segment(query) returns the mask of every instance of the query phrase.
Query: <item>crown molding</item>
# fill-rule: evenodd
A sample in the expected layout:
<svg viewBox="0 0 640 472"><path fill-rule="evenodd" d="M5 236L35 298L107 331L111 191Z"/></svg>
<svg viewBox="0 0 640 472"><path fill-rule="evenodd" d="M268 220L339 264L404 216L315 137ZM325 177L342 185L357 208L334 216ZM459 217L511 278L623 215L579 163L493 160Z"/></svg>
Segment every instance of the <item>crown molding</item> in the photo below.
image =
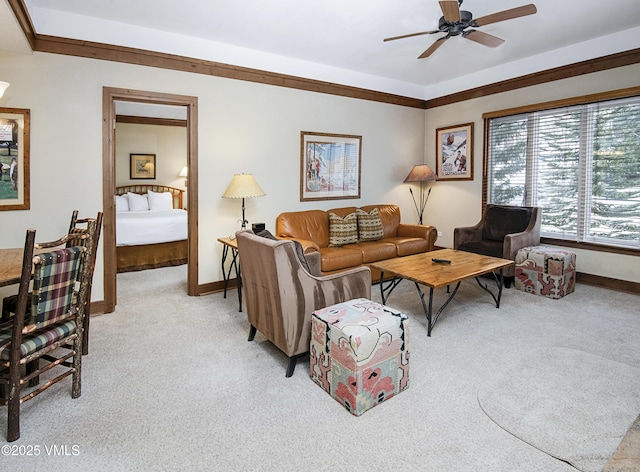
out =
<svg viewBox="0 0 640 472"><path fill-rule="evenodd" d="M119 62L207 75L352 98L422 109L428 109L572 77L635 64L640 62L640 49L634 49L541 71L428 100L420 99L355 87L216 62L139 49L37 34L23 0L7 0L33 51Z"/></svg>

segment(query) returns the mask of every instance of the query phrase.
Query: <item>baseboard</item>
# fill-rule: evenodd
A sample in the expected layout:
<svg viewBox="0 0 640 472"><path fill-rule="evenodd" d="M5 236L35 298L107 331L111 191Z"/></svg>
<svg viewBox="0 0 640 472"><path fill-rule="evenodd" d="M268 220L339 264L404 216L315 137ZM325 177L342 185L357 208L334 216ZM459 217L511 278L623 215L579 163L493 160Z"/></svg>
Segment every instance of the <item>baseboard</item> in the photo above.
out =
<svg viewBox="0 0 640 472"><path fill-rule="evenodd" d="M224 281L218 281L205 284L198 285L197 292L198 296L211 294L212 293L220 292L224 290ZM233 289L237 287L237 280L234 278L228 281L227 289Z"/></svg>
<svg viewBox="0 0 640 472"><path fill-rule="evenodd" d="M92 316L97 315L104 314L105 310L105 304L104 300L99 300L101 301L91 301L90 311L90 315Z"/></svg>
<svg viewBox="0 0 640 472"><path fill-rule="evenodd" d="M640 294L640 283L622 280L596 275L577 272L576 281L587 285L596 286L613 290L636 294ZM198 285L197 295L200 296L209 294L219 292L224 290L224 281L219 281ZM104 300L92 301L91 306L91 315L98 315L104 313ZM227 289L233 289L237 286L235 278L229 280Z"/></svg>
<svg viewBox="0 0 640 472"><path fill-rule="evenodd" d="M601 287L613 290L626 292L636 294L640 294L640 283L637 282L621 280L607 277L577 272L576 277L576 281L583 284Z"/></svg>

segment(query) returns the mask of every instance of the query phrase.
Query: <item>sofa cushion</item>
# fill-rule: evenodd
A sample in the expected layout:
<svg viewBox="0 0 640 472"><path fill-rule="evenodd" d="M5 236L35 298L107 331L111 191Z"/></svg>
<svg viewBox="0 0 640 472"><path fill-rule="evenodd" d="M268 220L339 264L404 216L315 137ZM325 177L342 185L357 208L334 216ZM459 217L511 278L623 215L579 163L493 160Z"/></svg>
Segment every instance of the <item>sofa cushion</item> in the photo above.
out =
<svg viewBox="0 0 640 472"><path fill-rule="evenodd" d="M346 244L352 244L358 242L357 216L355 212L348 214L343 218L330 211L329 214L329 246L342 246Z"/></svg>
<svg viewBox="0 0 640 472"><path fill-rule="evenodd" d="M358 228L358 241L376 241L382 239L383 235L383 228L378 208L375 208L368 213L360 208L356 209Z"/></svg>
<svg viewBox="0 0 640 472"><path fill-rule="evenodd" d="M358 266L363 264L362 253L360 250L347 248L349 247L334 247L320 248L321 266L322 272L332 272Z"/></svg>
<svg viewBox="0 0 640 472"><path fill-rule="evenodd" d="M304 210L306 211L289 212L281 213L276 220L276 234L278 238L293 239L301 239L311 241L320 247L327 247L329 244L329 225L328 212L321 210Z"/></svg>
<svg viewBox="0 0 640 472"><path fill-rule="evenodd" d="M392 243L385 240L361 242L356 244L347 246L350 249L354 249L359 250L362 254L362 259L363 263L369 263L389 259L396 257L397 251L395 244Z"/></svg>
<svg viewBox="0 0 640 472"><path fill-rule="evenodd" d="M410 237L396 237L394 238L385 238L385 241L393 242L397 249L397 256L404 256L417 254L429 251L429 242L427 239Z"/></svg>
<svg viewBox="0 0 640 472"><path fill-rule="evenodd" d="M503 258L503 244L501 241L485 240L479 241L472 241L459 245L458 250L460 250L499 258Z"/></svg>
<svg viewBox="0 0 640 472"><path fill-rule="evenodd" d="M513 207L491 206L487 208L482 235L482 239L497 241L503 241L506 234L519 233L525 231L531 219L531 209L522 207Z"/></svg>
<svg viewBox="0 0 640 472"><path fill-rule="evenodd" d="M355 213L357 208L355 206L351 206L349 207L344 207L334 208L327 210L327 213L333 213L338 216L342 218L343 218L352 213Z"/></svg>

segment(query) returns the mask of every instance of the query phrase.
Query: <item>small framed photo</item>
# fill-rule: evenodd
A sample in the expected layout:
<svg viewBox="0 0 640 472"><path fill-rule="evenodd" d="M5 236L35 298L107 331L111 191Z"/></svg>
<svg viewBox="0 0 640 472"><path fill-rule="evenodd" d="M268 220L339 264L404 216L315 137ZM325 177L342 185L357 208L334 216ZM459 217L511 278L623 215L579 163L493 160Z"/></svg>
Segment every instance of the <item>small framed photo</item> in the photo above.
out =
<svg viewBox="0 0 640 472"><path fill-rule="evenodd" d="M309 201L343 199L360 199L361 157L362 136L320 133L301 131L300 200L301 201Z"/></svg>
<svg viewBox="0 0 640 472"><path fill-rule="evenodd" d="M156 179L156 154L130 154L130 179Z"/></svg>
<svg viewBox="0 0 640 472"><path fill-rule="evenodd" d="M0 211L30 210L30 110L17 108L0 108Z"/></svg>
<svg viewBox="0 0 640 472"><path fill-rule="evenodd" d="M438 180L473 180L473 123L468 123L454 126L439 128L436 131L436 173Z"/></svg>

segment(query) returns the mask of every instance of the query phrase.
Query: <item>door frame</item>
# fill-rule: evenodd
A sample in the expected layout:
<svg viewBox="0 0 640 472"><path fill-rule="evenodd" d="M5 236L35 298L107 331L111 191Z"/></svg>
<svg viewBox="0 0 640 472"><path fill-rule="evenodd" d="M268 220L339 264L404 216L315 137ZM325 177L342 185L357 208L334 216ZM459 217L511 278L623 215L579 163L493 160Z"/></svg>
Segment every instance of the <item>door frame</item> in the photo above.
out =
<svg viewBox="0 0 640 472"><path fill-rule="evenodd" d="M198 295L198 141L197 137L198 123L198 97L109 87L103 87L103 228L102 232L104 276L104 313L114 312L117 301L116 264L115 192L116 182L115 171L116 167L115 156L115 134L116 116L115 105L116 101L134 102L187 107L187 162L189 173L187 188L188 232L188 248L187 291L190 296Z"/></svg>

